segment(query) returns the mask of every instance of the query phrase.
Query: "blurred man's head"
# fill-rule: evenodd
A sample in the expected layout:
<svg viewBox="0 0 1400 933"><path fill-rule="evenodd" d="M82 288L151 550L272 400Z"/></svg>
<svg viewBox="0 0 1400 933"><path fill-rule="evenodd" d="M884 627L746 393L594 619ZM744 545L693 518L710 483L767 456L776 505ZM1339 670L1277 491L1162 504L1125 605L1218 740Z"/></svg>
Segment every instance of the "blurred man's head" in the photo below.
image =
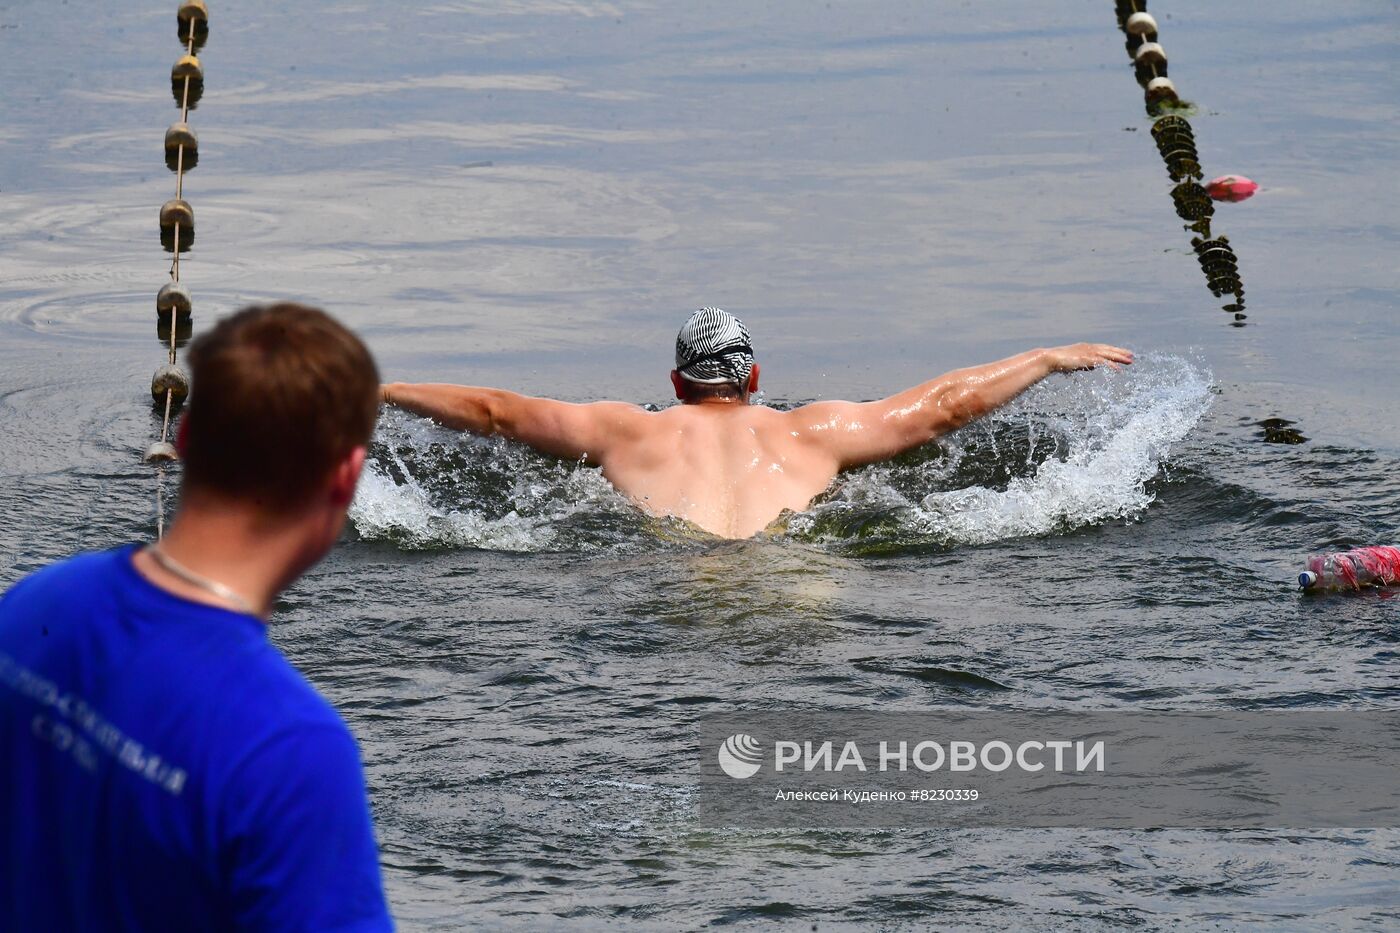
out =
<svg viewBox="0 0 1400 933"><path fill-rule="evenodd" d="M676 340L675 360L676 368L670 373L678 399L691 404L709 401L747 401L749 394L757 389L759 368L755 363L748 330L738 318L720 308L706 307L694 312L681 327Z"/></svg>
<svg viewBox="0 0 1400 933"><path fill-rule="evenodd" d="M343 525L378 413L378 371L366 347L354 334L320 310L290 302L246 309L221 321L192 345L188 358L191 366L191 398L180 429L180 450L184 466L184 499L254 509L270 521L304 523L313 547L330 548Z"/></svg>

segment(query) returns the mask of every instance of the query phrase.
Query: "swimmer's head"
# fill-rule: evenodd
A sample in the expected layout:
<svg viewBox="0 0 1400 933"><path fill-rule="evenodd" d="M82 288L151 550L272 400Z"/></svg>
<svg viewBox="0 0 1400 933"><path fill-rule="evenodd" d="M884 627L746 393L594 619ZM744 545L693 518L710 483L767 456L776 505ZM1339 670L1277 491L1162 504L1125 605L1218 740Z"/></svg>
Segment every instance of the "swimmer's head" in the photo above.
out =
<svg viewBox="0 0 1400 933"><path fill-rule="evenodd" d="M698 402L713 399L746 401L749 394L757 389L758 367L755 363L748 330L738 318L720 308L704 307L694 312L681 327L676 339L675 362L672 378L678 398L686 402Z"/></svg>

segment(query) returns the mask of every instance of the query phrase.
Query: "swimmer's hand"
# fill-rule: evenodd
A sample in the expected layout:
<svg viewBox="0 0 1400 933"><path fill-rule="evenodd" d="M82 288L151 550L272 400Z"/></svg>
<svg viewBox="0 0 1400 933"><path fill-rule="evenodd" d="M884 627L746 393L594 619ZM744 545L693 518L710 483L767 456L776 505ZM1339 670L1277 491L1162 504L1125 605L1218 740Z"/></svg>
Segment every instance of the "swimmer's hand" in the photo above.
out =
<svg viewBox="0 0 1400 933"><path fill-rule="evenodd" d="M1079 343L1045 350L1052 372L1063 373L1093 369L1100 365L1106 365L1115 370L1132 363L1134 359L1133 353L1129 350L1105 344Z"/></svg>

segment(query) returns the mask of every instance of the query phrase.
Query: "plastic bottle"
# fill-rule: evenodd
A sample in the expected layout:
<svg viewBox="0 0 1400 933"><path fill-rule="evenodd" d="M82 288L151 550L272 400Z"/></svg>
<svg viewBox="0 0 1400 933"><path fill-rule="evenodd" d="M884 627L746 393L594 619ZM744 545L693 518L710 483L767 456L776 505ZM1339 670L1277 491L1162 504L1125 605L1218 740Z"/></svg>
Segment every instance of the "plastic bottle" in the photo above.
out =
<svg viewBox="0 0 1400 933"><path fill-rule="evenodd" d="M1309 558L1307 568L1298 578L1300 586L1307 591L1358 589L1371 586L1400 586L1400 547L1382 546L1370 546L1342 552L1315 555Z"/></svg>

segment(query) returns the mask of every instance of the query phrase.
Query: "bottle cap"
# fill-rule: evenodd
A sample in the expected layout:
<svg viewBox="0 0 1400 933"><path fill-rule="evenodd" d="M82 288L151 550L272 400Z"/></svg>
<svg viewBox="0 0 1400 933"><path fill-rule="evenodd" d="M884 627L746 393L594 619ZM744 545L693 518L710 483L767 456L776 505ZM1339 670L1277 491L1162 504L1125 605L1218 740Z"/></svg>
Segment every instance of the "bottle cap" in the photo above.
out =
<svg viewBox="0 0 1400 933"><path fill-rule="evenodd" d="M1311 571L1305 571L1299 574L1298 581L1301 588L1308 589L1317 584L1318 580L1318 575Z"/></svg>

